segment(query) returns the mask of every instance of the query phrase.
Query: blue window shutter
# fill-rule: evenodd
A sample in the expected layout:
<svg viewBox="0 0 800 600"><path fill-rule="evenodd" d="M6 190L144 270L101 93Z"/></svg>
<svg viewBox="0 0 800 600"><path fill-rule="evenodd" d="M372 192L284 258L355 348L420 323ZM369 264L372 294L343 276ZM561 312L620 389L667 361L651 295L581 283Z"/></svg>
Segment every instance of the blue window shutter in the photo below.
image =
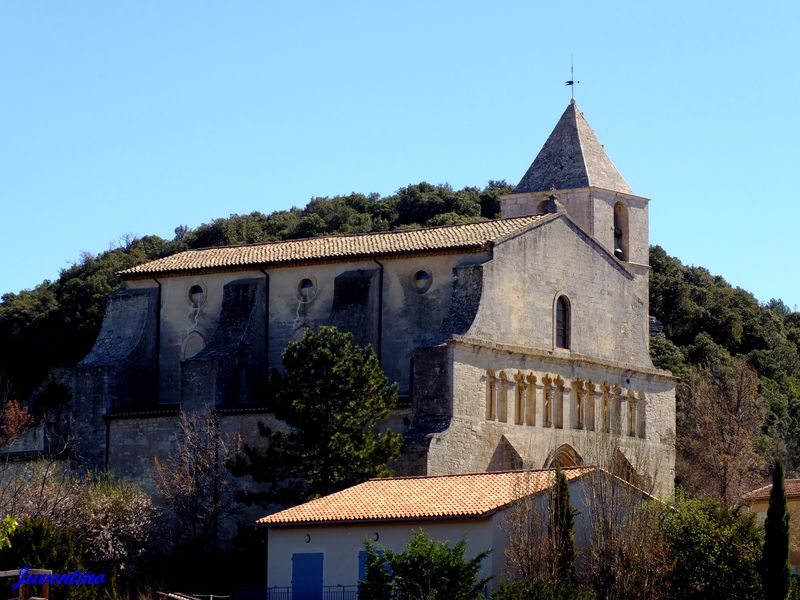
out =
<svg viewBox="0 0 800 600"><path fill-rule="evenodd" d="M358 581L360 582L364 580L366 575L366 565L367 551L360 551L358 555Z"/></svg>
<svg viewBox="0 0 800 600"><path fill-rule="evenodd" d="M358 555L358 572L359 582L364 580L366 576L366 567L367 551L360 551ZM387 573L391 574L392 572L391 566L388 563L383 566ZM383 557L384 553L383 549L378 549L377 553L379 557Z"/></svg>

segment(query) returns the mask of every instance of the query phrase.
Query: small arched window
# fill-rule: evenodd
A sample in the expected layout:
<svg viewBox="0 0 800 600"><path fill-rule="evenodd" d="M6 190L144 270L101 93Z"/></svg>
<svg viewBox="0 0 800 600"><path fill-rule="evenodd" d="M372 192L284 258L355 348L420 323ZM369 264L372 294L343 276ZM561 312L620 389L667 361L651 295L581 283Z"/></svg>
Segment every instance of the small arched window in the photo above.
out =
<svg viewBox="0 0 800 600"><path fill-rule="evenodd" d="M558 296L555 307L555 346L558 348L569 349L571 341L571 310L569 301L566 296Z"/></svg>
<svg viewBox="0 0 800 600"><path fill-rule="evenodd" d="M314 299L316 292L315 285L313 281L308 278L303 278L298 284L297 290L298 296L301 302L309 302Z"/></svg>
<svg viewBox="0 0 800 600"><path fill-rule="evenodd" d="M413 277L413 285L415 291L421 294L425 293L431 286L432 282L432 276L429 270L417 270Z"/></svg>
<svg viewBox="0 0 800 600"><path fill-rule="evenodd" d="M628 210L626 205L621 202L617 202L614 207L614 255L619 259L623 261L629 261L629 256L628 218Z"/></svg>
<svg viewBox="0 0 800 600"><path fill-rule="evenodd" d="M193 308L198 308L205 302L206 296L206 290L200 285L195 284L191 286L188 293L189 301Z"/></svg>

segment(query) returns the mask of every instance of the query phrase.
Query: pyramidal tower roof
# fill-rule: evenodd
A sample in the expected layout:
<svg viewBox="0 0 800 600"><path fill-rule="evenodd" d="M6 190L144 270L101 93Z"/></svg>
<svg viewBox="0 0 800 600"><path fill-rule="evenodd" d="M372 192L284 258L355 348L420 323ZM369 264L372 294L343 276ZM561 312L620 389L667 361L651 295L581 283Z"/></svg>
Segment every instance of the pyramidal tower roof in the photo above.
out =
<svg viewBox="0 0 800 600"><path fill-rule="evenodd" d="M632 194L632 190L609 158L574 100L571 101L537 156L515 189L515 193L521 193L545 191L552 189L571 189L595 187Z"/></svg>

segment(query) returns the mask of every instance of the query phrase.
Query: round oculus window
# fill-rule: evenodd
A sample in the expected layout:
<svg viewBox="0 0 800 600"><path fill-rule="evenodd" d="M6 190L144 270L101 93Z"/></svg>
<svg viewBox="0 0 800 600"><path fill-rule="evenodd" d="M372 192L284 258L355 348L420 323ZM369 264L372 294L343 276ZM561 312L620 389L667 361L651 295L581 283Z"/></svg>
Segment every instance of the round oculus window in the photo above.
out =
<svg viewBox="0 0 800 600"><path fill-rule="evenodd" d="M205 302L206 298L206 292L204 288L200 285L195 284L191 286L188 293L188 297L190 302L194 308L198 308Z"/></svg>
<svg viewBox="0 0 800 600"><path fill-rule="evenodd" d="M304 302L309 302L315 297L316 293L316 287L313 281L308 278L304 278L299 282L297 290L299 298Z"/></svg>
<svg viewBox="0 0 800 600"><path fill-rule="evenodd" d="M415 290L419 293L423 293L427 291L430 287L432 283L432 276L430 272L426 270L419 270L414 273L412 281Z"/></svg>

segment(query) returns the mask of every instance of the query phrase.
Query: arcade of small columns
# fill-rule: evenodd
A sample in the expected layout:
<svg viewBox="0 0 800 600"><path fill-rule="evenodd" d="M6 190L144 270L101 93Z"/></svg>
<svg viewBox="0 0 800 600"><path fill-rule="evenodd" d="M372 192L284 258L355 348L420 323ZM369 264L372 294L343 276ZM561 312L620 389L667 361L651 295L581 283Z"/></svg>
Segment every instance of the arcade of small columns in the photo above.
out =
<svg viewBox="0 0 800 600"><path fill-rule="evenodd" d="M626 423L625 434L631 437L646 438L646 403L644 391L624 390L619 385L610 385L606 382L596 384L590 380L575 379L569 385L563 378L546 374L540 377L532 373L497 371L488 368L486 375L486 418L491 421L509 422L509 392L513 391L513 423L517 425L536 426L547 428L564 428L565 418L565 398L568 402L566 420L570 429L598 431L622 435L622 422Z"/></svg>

